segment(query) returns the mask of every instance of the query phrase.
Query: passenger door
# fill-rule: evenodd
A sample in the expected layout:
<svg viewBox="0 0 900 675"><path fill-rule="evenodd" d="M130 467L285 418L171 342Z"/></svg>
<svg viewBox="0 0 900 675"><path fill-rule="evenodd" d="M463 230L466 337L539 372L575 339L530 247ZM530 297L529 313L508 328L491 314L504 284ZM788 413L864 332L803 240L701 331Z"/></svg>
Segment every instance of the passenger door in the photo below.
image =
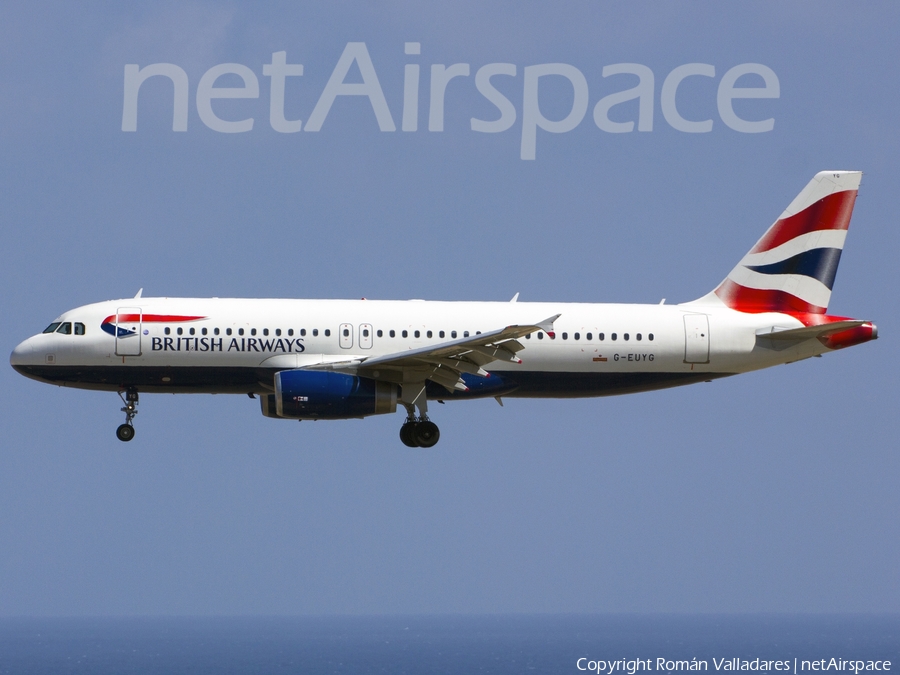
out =
<svg viewBox="0 0 900 675"><path fill-rule="evenodd" d="M141 356L142 311L140 308L130 308L126 307L117 309L116 324L116 354L120 356Z"/></svg>
<svg viewBox="0 0 900 675"><path fill-rule="evenodd" d="M685 338L685 363L709 363L709 333L708 316L704 314L684 314Z"/></svg>

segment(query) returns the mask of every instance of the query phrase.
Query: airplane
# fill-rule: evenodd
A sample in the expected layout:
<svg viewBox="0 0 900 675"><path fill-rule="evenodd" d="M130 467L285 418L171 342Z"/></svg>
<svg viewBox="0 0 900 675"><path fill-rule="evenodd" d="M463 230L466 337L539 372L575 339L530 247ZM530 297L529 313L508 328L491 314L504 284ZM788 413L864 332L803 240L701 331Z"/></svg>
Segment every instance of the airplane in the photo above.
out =
<svg viewBox="0 0 900 675"><path fill-rule="evenodd" d="M44 331L21 342L10 355L11 366L25 377L60 386L117 392L124 404L125 422L115 430L120 441L131 441L140 393L233 393L259 397L263 416L295 420L351 419L406 410L399 437L406 446L428 448L439 442L440 430L428 416L428 402L494 397L502 404L505 397L591 397L641 392L705 381L801 360L877 339L874 323L826 313L862 174L854 171L826 171L817 174L715 290L693 301L667 305L524 302L481 302L195 298L135 297L86 305L61 314Z"/></svg>

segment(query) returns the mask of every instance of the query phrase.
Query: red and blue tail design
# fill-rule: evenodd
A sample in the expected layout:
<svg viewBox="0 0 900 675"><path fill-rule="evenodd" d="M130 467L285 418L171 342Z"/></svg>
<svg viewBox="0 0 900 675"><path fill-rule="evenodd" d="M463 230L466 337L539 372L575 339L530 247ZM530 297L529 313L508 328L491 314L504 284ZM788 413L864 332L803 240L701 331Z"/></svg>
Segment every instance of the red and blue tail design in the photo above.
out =
<svg viewBox="0 0 900 675"><path fill-rule="evenodd" d="M829 171L817 174L713 293L727 306L742 312L776 312L814 314L826 313L861 177L861 172Z"/></svg>

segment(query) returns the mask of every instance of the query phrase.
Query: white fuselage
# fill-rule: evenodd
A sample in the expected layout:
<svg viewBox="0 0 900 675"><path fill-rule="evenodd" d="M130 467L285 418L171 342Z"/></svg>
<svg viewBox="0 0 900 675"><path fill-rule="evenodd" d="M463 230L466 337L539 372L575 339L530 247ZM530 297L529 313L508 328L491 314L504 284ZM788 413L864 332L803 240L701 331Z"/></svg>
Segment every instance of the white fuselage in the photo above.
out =
<svg viewBox="0 0 900 675"><path fill-rule="evenodd" d="M634 392L684 384L795 361L829 351L819 340L810 339L775 350L762 345L756 336L772 329L795 329L803 325L797 318L781 313L742 313L723 306L559 303L250 299L135 298L91 304L66 312L54 322L84 324L83 334L53 332L35 335L18 345L10 360L18 371L32 378L61 385L93 389L120 390L133 386L147 392L271 393L274 372L339 361L344 364L434 345L512 325L528 325L557 314L552 333L538 330L521 339L520 362L496 361L485 367L509 383L502 396L593 396ZM467 395L438 390L429 390L429 398L461 398ZM498 395L490 390L470 395Z"/></svg>

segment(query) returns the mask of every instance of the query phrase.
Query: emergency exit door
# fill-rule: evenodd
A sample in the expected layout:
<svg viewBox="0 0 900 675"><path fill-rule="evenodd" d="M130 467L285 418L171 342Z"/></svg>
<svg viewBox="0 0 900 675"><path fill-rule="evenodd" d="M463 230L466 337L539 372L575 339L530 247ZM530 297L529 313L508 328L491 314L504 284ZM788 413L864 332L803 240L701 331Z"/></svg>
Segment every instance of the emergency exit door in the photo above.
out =
<svg viewBox="0 0 900 675"><path fill-rule="evenodd" d="M359 324L359 347L362 349L370 349L373 345L373 330L371 324Z"/></svg>
<svg viewBox="0 0 900 675"><path fill-rule="evenodd" d="M341 348L346 349L350 349L353 345L353 328L352 324L346 323L341 323L339 329L339 343Z"/></svg>

